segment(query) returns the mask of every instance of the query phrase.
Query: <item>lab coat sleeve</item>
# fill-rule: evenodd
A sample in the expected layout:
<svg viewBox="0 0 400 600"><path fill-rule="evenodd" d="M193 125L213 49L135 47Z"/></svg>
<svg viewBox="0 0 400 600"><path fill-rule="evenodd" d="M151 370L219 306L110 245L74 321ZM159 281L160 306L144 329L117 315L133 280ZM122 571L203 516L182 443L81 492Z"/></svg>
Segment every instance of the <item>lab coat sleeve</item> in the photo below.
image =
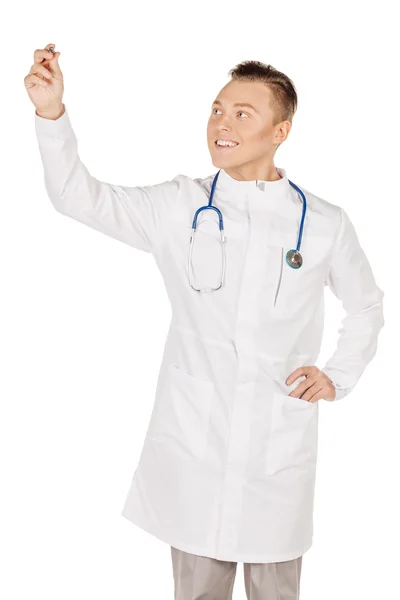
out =
<svg viewBox="0 0 400 600"><path fill-rule="evenodd" d="M177 195L179 184L177 179L143 187L129 187L100 181L91 175L79 157L77 139L71 125L67 110L64 104L65 112L56 120L45 119L35 114L35 129L44 170L45 188L54 207L57 211L137 249L147 252L153 252L157 241L163 215L167 214L167 203L173 201Z"/></svg>
<svg viewBox="0 0 400 600"><path fill-rule="evenodd" d="M346 313L338 330L339 336L336 349L334 353L321 370L330 378L336 390L335 400L342 399L351 392L368 364L377 352L378 335L384 324L383 307L383 299L384 293L377 285L369 262L360 244L354 227L345 210L340 207L341 215L341 222L331 259L330 268L325 282L340 301Z"/></svg>

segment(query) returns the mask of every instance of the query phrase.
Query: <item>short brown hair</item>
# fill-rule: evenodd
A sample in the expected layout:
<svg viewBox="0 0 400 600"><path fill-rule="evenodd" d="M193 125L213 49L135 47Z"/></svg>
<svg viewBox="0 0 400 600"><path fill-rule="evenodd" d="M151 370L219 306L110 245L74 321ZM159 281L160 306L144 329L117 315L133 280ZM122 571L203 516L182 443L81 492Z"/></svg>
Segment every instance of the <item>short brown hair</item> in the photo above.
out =
<svg viewBox="0 0 400 600"><path fill-rule="evenodd" d="M273 101L271 108L274 114L274 126L282 121L287 120L291 122L297 109L297 93L294 85L292 81L288 76L271 66L258 61L252 61L248 60L239 64L229 71L228 75L231 75L232 80L238 80L259 81L267 84L270 88L272 93Z"/></svg>

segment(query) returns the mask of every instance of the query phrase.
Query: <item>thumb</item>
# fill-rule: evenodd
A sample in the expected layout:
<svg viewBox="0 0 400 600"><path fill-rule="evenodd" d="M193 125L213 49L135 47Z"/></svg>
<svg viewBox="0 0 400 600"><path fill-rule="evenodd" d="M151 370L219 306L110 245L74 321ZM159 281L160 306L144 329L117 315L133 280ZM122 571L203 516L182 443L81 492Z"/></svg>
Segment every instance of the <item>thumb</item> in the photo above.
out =
<svg viewBox="0 0 400 600"><path fill-rule="evenodd" d="M60 52L56 52L53 57L49 60L49 66L52 71L53 71L54 75L62 75L60 67L58 61L59 55L60 57Z"/></svg>

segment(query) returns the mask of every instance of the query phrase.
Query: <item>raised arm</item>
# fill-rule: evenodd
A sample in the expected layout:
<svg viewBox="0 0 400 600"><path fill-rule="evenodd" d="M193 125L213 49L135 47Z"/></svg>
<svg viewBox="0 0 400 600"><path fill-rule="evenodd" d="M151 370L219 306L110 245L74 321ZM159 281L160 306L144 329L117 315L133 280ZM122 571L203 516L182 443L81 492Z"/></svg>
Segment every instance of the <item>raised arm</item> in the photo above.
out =
<svg viewBox="0 0 400 600"><path fill-rule="evenodd" d="M48 44L46 48L36 50L34 54L34 63L29 74L25 78L25 85L31 100L35 106L35 128L44 170L45 188L52 203L57 211L112 237L143 251L152 253L159 238L158 234L163 216L168 214L168 208L178 195L179 182L176 178L170 181L143 187L129 187L100 181L91 175L79 157L77 139L73 130L66 107L62 102L63 89L63 76L58 63L59 51L53 54L50 50L52 44Z"/></svg>
<svg viewBox="0 0 400 600"><path fill-rule="evenodd" d="M35 126L44 172L45 187L52 203L57 211L114 238L146 252L152 252L157 241L163 211L166 214L168 202L178 193L178 182L173 180L145 187L129 187L100 181L91 175L79 157L77 139L72 128L67 111L64 104L65 110L61 116L55 120L41 117L35 112Z"/></svg>

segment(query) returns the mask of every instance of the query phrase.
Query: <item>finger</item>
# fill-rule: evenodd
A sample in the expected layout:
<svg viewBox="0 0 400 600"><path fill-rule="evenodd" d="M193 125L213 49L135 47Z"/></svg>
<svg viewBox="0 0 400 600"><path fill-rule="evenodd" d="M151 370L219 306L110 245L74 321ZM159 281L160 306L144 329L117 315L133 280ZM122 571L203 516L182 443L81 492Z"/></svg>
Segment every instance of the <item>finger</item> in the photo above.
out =
<svg viewBox="0 0 400 600"><path fill-rule="evenodd" d="M307 388L303 387L300 383L295 389L290 392L289 396L297 398L300 398L308 388L306 387Z"/></svg>
<svg viewBox="0 0 400 600"><path fill-rule="evenodd" d="M48 47L53 46L55 45L53 44L49 44L47 45L49 46L44 49L36 49L34 52L34 63L41 63L45 60L50 60L53 58L53 54L48 50Z"/></svg>
<svg viewBox="0 0 400 600"><path fill-rule="evenodd" d="M60 55L60 52L55 52L55 53L49 61L48 60L47 66L50 71L55 77L62 78L62 75L61 70L59 66L58 60Z"/></svg>
<svg viewBox="0 0 400 600"><path fill-rule="evenodd" d="M299 398L303 396L306 391L316 383L316 379L308 377L299 384L289 395L295 397Z"/></svg>
<svg viewBox="0 0 400 600"><path fill-rule="evenodd" d="M30 72L34 74L39 75L39 74L48 79L52 79L52 75L50 72L46 67L36 63L34 63L31 68Z"/></svg>
<svg viewBox="0 0 400 600"><path fill-rule="evenodd" d="M311 371L313 367L307 366L301 366L303 367L299 367L292 372L288 377L286 380L286 384L288 384L289 385L299 377L305 375L303 376L307 376Z"/></svg>
<svg viewBox="0 0 400 600"><path fill-rule="evenodd" d="M42 87L46 87L48 86L48 82L46 80L42 79L37 75L33 73L27 76L26 76L24 80L26 88L27 87L31 87L34 85L41 85Z"/></svg>
<svg viewBox="0 0 400 600"><path fill-rule="evenodd" d="M40 64L41 63L46 62L46 67L53 75L59 79L62 79L62 74L58 63L58 59L60 55L60 52L56 52L52 53L49 49L51 47L55 50L55 43L48 43L44 49L37 49L34 54L34 64L36 63Z"/></svg>
<svg viewBox="0 0 400 600"><path fill-rule="evenodd" d="M308 401L312 403L324 398L325 395L324 388L321 388L314 394L310 397Z"/></svg>
<svg viewBox="0 0 400 600"><path fill-rule="evenodd" d="M301 398L310 402L321 398L324 392L324 387L320 385L322 384L319 382L315 382L312 386L308 388L306 392L302 394Z"/></svg>

